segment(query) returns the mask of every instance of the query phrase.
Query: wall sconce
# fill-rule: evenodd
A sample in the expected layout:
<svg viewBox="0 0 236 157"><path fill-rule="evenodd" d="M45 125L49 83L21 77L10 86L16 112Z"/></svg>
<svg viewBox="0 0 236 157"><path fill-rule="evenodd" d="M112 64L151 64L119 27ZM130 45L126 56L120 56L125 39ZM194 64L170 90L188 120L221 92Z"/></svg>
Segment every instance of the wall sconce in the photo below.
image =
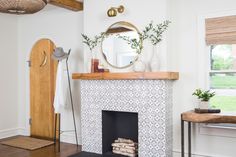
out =
<svg viewBox="0 0 236 157"><path fill-rule="evenodd" d="M110 17L114 17L117 16L117 11L119 13L123 13L125 9L123 5L118 6L120 7L112 7L107 11L107 15Z"/></svg>

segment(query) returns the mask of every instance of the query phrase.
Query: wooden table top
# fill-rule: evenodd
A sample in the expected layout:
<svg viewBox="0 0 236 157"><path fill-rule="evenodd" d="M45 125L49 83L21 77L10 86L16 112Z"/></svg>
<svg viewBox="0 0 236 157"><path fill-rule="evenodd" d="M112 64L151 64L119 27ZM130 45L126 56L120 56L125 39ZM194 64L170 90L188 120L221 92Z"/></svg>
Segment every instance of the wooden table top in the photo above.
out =
<svg viewBox="0 0 236 157"><path fill-rule="evenodd" d="M236 124L236 113L229 112L215 113L196 113L193 111L189 111L181 114L181 116L182 120L190 122L199 123L231 123Z"/></svg>

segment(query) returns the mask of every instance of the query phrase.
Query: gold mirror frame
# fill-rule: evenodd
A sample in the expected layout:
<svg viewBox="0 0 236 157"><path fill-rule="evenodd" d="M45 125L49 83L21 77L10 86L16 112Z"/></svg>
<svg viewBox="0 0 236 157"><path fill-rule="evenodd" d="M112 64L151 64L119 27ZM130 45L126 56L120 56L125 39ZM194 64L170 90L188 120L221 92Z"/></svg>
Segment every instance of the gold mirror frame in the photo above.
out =
<svg viewBox="0 0 236 157"><path fill-rule="evenodd" d="M124 21L121 21L114 23L110 26L108 28L105 33L106 35L108 31L114 26L118 24L126 26L133 28L134 28L134 30L138 33L140 41L140 42L143 46L143 41L140 35L141 34L137 27L132 24L129 22ZM119 69L124 69L130 67L138 60L138 55L140 54L137 54L137 56L133 61L133 62L126 66L120 67L115 66L108 62L104 55L103 46L103 42L105 38L105 34L102 38L101 47L101 54L103 57L103 58L108 65L114 68Z"/></svg>

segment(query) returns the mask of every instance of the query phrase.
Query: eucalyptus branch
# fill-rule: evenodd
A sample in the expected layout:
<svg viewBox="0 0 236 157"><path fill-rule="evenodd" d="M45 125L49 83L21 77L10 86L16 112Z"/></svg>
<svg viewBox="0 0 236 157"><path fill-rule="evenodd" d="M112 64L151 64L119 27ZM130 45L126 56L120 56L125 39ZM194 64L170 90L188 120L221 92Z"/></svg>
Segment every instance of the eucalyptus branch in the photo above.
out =
<svg viewBox="0 0 236 157"><path fill-rule="evenodd" d="M95 35L95 37L93 38L89 38L87 35L83 34L82 35L83 39L83 43L87 45L89 48L91 52L98 44L102 42L102 38L103 38L105 33L103 32L101 33L99 34L101 35Z"/></svg>
<svg viewBox="0 0 236 157"><path fill-rule="evenodd" d="M152 29L153 31L153 22L152 22L147 25L149 26L146 26L140 35L142 39L143 40L145 40L150 37L149 36L150 33Z"/></svg>
<svg viewBox="0 0 236 157"><path fill-rule="evenodd" d="M139 33L140 38L139 40L134 38L134 39L129 38L131 37L126 36L122 36L119 34L118 33L119 38L123 39L124 40L130 45L132 49L136 49L136 51L139 55L140 54L143 48L142 41L149 39L153 45L157 45L158 43L162 41L163 34L167 29L169 25L171 22L167 20L162 23L155 25L151 22L147 25L141 33ZM104 36L108 36L103 32L98 35L95 35L94 38L91 38L84 34L82 34L83 39L83 43L87 45L91 51L100 43L101 43Z"/></svg>
<svg viewBox="0 0 236 157"><path fill-rule="evenodd" d="M118 38L120 38L127 42L130 46L131 44L131 48L136 50L137 53L140 54L142 49L142 44L140 38L138 41L136 38L132 38L132 39L128 36L123 36L119 34L117 34Z"/></svg>
<svg viewBox="0 0 236 157"><path fill-rule="evenodd" d="M162 41L162 37L163 33L167 30L168 27L171 22L167 20L162 23L155 25L154 25L152 20L145 28L142 32L141 35L142 40L144 40L149 39L153 45L155 45L160 42Z"/></svg>

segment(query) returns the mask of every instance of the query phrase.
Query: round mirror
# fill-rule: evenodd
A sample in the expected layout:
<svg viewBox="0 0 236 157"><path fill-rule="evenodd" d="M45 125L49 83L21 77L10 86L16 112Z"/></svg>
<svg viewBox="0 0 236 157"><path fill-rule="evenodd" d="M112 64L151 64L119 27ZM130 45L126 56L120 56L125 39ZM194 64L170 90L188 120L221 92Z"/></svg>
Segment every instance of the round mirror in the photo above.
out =
<svg viewBox="0 0 236 157"><path fill-rule="evenodd" d="M103 37L102 46L102 54L106 62L111 66L115 68L125 68L131 66L138 58L138 54L141 53L142 46L142 42L139 30L133 25L132 24L127 22L122 21L120 22L115 23L108 28Z"/></svg>

